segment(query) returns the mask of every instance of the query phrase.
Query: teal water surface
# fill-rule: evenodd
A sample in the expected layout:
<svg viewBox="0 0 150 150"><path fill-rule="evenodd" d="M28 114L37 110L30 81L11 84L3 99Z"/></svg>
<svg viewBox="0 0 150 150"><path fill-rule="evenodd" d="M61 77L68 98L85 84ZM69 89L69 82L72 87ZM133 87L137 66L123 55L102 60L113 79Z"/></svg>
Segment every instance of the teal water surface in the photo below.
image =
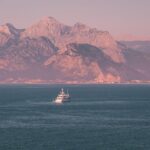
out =
<svg viewBox="0 0 150 150"><path fill-rule="evenodd" d="M0 150L150 150L150 85L0 85ZM69 89L71 96L71 102L60 105L53 104L52 101L62 87L65 89Z"/></svg>

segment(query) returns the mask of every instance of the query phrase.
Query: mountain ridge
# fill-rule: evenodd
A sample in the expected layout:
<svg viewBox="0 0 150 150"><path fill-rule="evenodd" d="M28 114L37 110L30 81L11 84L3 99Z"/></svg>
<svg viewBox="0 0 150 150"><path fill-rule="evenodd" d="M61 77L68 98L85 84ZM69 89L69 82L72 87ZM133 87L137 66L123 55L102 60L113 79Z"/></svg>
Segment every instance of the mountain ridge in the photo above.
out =
<svg viewBox="0 0 150 150"><path fill-rule="evenodd" d="M148 75L150 71L147 67L150 62L150 56L145 54L144 52L136 52L132 49L130 49L123 43L115 41L108 31L101 31L95 28L91 28L86 25L81 23L77 23L72 26L69 26L59 22L55 18L51 17L44 17L38 22L25 29L16 29L13 25L9 24L4 25L0 26L0 83L106 83L137 82L150 81L150 77ZM138 55L142 56L141 57L141 63L138 63L139 59Z"/></svg>

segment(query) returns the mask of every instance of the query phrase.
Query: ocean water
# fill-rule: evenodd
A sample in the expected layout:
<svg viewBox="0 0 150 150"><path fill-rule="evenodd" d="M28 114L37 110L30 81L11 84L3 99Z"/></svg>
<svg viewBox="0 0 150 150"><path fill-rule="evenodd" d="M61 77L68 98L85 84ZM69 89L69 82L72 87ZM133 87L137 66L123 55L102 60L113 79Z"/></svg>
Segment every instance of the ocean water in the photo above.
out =
<svg viewBox="0 0 150 150"><path fill-rule="evenodd" d="M0 85L0 150L150 150L150 85ZM72 98L70 102L60 105L53 104L52 101L62 87L69 90Z"/></svg>

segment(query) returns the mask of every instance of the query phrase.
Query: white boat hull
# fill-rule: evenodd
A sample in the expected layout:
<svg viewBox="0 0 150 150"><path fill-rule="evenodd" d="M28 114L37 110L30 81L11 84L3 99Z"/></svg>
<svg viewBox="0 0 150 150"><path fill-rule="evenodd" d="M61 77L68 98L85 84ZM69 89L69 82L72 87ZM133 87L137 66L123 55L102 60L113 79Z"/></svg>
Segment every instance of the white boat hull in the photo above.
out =
<svg viewBox="0 0 150 150"><path fill-rule="evenodd" d="M54 101L54 103L59 104L61 104L65 102L69 102L70 101L70 97L69 93L66 94L62 88L60 92Z"/></svg>

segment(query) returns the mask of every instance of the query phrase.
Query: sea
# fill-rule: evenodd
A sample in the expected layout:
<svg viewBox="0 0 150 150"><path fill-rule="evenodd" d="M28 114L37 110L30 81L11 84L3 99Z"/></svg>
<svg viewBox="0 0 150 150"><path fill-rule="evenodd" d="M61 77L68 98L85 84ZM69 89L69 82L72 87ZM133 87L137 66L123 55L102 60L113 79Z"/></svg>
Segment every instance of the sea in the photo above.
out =
<svg viewBox="0 0 150 150"><path fill-rule="evenodd" d="M150 150L150 85L146 84L115 84L93 85L50 85L0 85L0 150ZM54 104L53 101L57 95L61 88L68 90L71 96L71 100L70 102L59 105Z"/></svg>

